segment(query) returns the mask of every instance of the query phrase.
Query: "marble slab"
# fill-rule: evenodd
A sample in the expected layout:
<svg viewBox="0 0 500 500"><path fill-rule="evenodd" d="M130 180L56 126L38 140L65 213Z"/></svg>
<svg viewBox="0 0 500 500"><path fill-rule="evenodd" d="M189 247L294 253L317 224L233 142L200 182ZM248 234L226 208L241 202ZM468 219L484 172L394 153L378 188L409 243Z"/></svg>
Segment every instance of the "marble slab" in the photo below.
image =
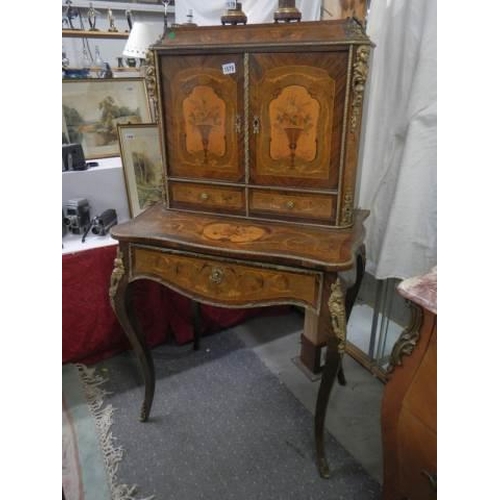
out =
<svg viewBox="0 0 500 500"><path fill-rule="evenodd" d="M427 274L414 277L403 280L398 286L398 292L405 298L436 314L437 314L437 265Z"/></svg>

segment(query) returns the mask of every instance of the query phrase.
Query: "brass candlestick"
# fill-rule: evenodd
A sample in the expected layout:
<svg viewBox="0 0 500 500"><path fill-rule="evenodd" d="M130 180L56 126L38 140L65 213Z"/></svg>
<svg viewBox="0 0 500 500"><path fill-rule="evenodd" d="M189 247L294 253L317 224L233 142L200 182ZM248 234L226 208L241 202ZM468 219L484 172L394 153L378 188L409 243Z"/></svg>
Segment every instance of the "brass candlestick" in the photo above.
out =
<svg viewBox="0 0 500 500"><path fill-rule="evenodd" d="M241 2L236 2L236 7L231 9L227 9L225 13L221 18L222 25L229 24L233 25L242 24L247 24L247 17L243 11L242 12L242 7Z"/></svg>
<svg viewBox="0 0 500 500"><path fill-rule="evenodd" d="M297 21L297 22L301 20L301 13L295 6L295 0L279 0L278 9L274 13L274 19L275 23L280 22L288 22Z"/></svg>

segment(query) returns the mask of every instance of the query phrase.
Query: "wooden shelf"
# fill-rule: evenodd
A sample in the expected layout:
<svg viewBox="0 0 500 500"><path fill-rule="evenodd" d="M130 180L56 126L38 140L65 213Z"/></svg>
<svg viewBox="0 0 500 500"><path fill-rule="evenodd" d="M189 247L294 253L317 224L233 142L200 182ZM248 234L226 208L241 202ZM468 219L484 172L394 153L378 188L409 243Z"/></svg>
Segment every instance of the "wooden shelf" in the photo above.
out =
<svg viewBox="0 0 500 500"><path fill-rule="evenodd" d="M127 39L129 35L129 32L110 32L103 30L94 31L86 30L82 30L62 29L62 36L69 38L89 38L112 39Z"/></svg>
<svg viewBox="0 0 500 500"><path fill-rule="evenodd" d="M112 72L140 72L141 67L111 67ZM97 67L91 67L90 70L92 72L99 72L101 68Z"/></svg>
<svg viewBox="0 0 500 500"><path fill-rule="evenodd" d="M131 9L134 12L143 12L164 13L164 5L156 3L127 2L103 1L95 0L92 4L97 11L110 8L114 11L125 10ZM87 9L89 8L89 4L88 0L73 0L71 5L74 7ZM175 5L169 5L167 11L169 13L175 13ZM62 0L62 7L65 8L65 0Z"/></svg>
<svg viewBox="0 0 500 500"><path fill-rule="evenodd" d="M141 67L114 67L112 68L111 68L113 72L140 72Z"/></svg>

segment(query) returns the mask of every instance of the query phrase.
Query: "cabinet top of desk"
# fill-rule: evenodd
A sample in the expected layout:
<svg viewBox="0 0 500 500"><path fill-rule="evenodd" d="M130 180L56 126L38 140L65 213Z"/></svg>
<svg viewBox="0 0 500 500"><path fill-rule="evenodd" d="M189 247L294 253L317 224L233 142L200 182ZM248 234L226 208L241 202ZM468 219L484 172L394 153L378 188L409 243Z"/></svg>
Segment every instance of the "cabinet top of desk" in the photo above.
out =
<svg viewBox="0 0 500 500"><path fill-rule="evenodd" d="M265 262L331 271L341 271L353 268L356 250L362 245L365 233L363 222L369 212L365 210L356 210L354 227L342 229L291 224L185 212L166 209L159 203L131 221L114 226L111 230L112 237L121 241L233 258L241 258L247 261Z"/></svg>
<svg viewBox="0 0 500 500"><path fill-rule="evenodd" d="M299 46L305 48L311 44L328 46L340 44L371 44L361 24L353 18L346 19L325 21L313 21L294 23L279 23L219 26L179 26L168 29L159 43L151 48L161 51L180 48L202 50L209 50L214 48L227 47L233 50L239 47L254 47Z"/></svg>

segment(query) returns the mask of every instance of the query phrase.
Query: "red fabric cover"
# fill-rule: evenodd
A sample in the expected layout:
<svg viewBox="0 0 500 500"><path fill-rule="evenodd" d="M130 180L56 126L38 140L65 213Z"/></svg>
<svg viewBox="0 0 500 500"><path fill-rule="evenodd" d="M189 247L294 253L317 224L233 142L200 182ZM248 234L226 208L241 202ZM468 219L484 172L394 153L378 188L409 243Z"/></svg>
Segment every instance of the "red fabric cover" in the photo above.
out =
<svg viewBox="0 0 500 500"><path fill-rule="evenodd" d="M130 345L110 306L108 293L111 274L117 246L113 245L64 255L62 261L62 362L93 364L130 348ZM171 335L179 345L192 341L193 335L190 299L154 282L147 280L139 280L132 283L135 307L149 346L152 347L164 343ZM289 308L283 307L244 309L232 309L210 306L201 304L202 334L209 334L238 324L253 316L264 313L279 313Z"/></svg>

